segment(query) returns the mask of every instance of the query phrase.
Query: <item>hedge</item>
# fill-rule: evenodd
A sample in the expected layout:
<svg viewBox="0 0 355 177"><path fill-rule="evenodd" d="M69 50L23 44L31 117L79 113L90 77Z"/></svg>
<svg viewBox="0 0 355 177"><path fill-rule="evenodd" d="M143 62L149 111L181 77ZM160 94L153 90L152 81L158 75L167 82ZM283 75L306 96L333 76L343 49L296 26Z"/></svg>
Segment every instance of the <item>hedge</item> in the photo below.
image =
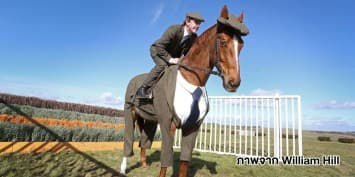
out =
<svg viewBox="0 0 355 177"><path fill-rule="evenodd" d="M9 104L0 103L0 114L19 115L30 117L36 117L53 118L69 120L95 121L105 122L110 123L124 123L124 118L122 117L113 117L94 114L90 114L61 110L49 109L32 107L32 106L23 105Z"/></svg>
<svg viewBox="0 0 355 177"><path fill-rule="evenodd" d="M290 139L294 139L293 138L293 134L288 134L288 138ZM282 134L282 138L286 138L286 134ZM297 138L298 140L298 135L296 135L298 134L294 135L296 140Z"/></svg>
<svg viewBox="0 0 355 177"><path fill-rule="evenodd" d="M342 143L354 143L354 141L355 143L354 138L338 138L338 141Z"/></svg>
<svg viewBox="0 0 355 177"><path fill-rule="evenodd" d="M120 129L124 128L124 124L118 123L108 123L96 121L91 121L71 120L64 120L48 118L34 117L30 118L23 116L19 116L4 114L0 114L0 122L8 122L22 124L41 124L47 126L61 126L69 128L78 127L100 128L111 128Z"/></svg>
<svg viewBox="0 0 355 177"><path fill-rule="evenodd" d="M64 102L61 102L53 100L48 100L35 97L31 97L14 95L10 94L0 93L0 103L10 104L27 105L39 108L58 109L77 112L92 114L97 114L110 116L115 117L119 117L123 116L123 112L124 111L111 108L102 107L89 105L80 104Z"/></svg>
<svg viewBox="0 0 355 177"><path fill-rule="evenodd" d="M68 128L57 126L49 126L43 127L31 124L18 124L6 122L0 124L0 141L62 141L69 142L67 141L80 142L80 141L87 142L114 141L124 141L124 130L109 129L95 128ZM158 131L155 136L155 140L161 140L161 135ZM135 140L138 140L139 134L136 130L135 135Z"/></svg>
<svg viewBox="0 0 355 177"><path fill-rule="evenodd" d="M319 141L331 141L330 137L320 136L318 138Z"/></svg>

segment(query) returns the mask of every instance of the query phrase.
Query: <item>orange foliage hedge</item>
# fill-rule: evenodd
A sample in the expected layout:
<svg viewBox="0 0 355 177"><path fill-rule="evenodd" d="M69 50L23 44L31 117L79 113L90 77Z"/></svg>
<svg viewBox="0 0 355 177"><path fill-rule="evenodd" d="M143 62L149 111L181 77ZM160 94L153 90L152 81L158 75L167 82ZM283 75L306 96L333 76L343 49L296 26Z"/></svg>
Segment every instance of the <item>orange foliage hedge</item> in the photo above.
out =
<svg viewBox="0 0 355 177"><path fill-rule="evenodd" d="M109 116L120 117L124 115L124 114L123 110L119 110L115 109L89 105L71 103L55 101L53 100L48 100L42 99L35 97L20 96L16 95L0 93L0 103L11 104L26 105L39 108L54 109L60 109L62 110L78 112L90 114L96 114Z"/></svg>
<svg viewBox="0 0 355 177"><path fill-rule="evenodd" d="M32 117L31 118L23 116L17 116L5 114L0 114L0 121L6 122L19 123L25 123L29 124L34 123L38 123L43 125L52 126L61 126L69 128L79 127L98 128L107 128L122 129L124 128L124 124L118 124L99 122L90 121L72 120L61 120L52 118L48 118Z"/></svg>

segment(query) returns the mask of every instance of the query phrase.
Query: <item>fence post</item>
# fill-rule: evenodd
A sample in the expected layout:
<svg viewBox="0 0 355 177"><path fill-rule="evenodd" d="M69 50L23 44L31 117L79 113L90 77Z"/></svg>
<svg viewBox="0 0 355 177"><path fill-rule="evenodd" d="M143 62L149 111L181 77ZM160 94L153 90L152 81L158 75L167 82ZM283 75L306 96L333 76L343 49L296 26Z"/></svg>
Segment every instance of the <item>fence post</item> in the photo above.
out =
<svg viewBox="0 0 355 177"><path fill-rule="evenodd" d="M276 94L274 100L274 157L280 158L280 129L281 125L278 123L280 123L280 119L279 100L278 94Z"/></svg>
<svg viewBox="0 0 355 177"><path fill-rule="evenodd" d="M302 156L303 154L303 150L302 152L303 147L302 140L302 118L301 113L302 115L301 108L301 97L299 96L297 96L298 102L298 138L299 144L298 142L299 146L299 156Z"/></svg>

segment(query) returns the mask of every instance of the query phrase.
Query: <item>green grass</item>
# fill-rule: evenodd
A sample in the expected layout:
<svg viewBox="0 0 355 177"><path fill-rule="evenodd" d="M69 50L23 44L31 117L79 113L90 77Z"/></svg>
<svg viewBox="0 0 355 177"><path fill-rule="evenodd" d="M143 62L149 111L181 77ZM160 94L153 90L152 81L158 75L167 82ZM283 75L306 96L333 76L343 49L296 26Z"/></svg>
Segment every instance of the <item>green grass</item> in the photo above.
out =
<svg viewBox="0 0 355 177"><path fill-rule="evenodd" d="M340 143L336 141L338 137L342 137L345 135L332 133L320 133L304 131L303 136L303 151L305 157L320 157L323 155L339 155L342 163L338 166L299 166L277 165L235 165L236 161L234 156L227 156L208 153L202 153L194 152L192 160L189 165L188 176L214 176L221 177L232 176L273 177L277 176L288 177L307 176L311 177L318 176L333 177L344 176L355 176L355 144ZM82 152L67 151L56 154L52 153L28 154L10 154L0 156L0 176L87 176L116 176L119 171L122 156L122 152L106 151L102 152ZM159 175L160 166L160 151L156 149L147 151L147 155L149 167L145 169L141 168L138 162L139 158L139 152L135 151L136 155L129 159L128 164L128 172L127 176L142 176L146 177ZM177 149L174 155L175 160L173 168L168 168L168 176L175 176L178 169L179 161L179 153ZM317 140L317 136L331 136L332 142L321 142Z"/></svg>

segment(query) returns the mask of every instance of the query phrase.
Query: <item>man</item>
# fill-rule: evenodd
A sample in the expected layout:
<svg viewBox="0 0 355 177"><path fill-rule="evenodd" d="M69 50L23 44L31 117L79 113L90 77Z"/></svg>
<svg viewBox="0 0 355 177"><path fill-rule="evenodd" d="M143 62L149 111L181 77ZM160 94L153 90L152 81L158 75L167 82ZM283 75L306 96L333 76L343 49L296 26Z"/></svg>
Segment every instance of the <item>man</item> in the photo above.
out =
<svg viewBox="0 0 355 177"><path fill-rule="evenodd" d="M164 33L161 38L156 41L151 45L150 52L151 56L156 64L154 68L150 72L147 76L141 87L137 90L137 96L144 98L152 98L151 89L156 80L164 69L171 64L177 64L182 57L187 54L188 51L197 37L196 33L199 29L200 25L204 20L200 14L194 12L186 13L186 17L182 25L173 25L168 28Z"/></svg>

